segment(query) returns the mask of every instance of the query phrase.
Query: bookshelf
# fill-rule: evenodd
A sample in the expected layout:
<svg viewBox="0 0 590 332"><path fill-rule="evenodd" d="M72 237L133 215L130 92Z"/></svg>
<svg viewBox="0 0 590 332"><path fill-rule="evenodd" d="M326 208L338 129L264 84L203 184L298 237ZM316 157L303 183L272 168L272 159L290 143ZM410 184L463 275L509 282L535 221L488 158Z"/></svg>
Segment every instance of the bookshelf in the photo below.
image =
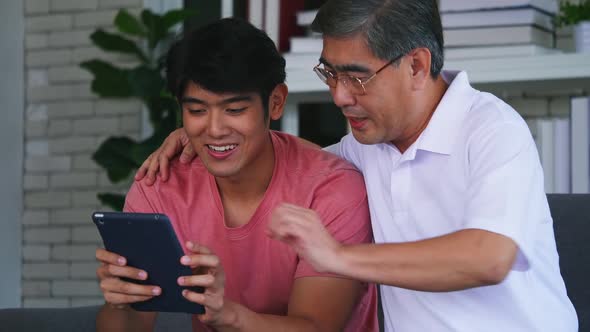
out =
<svg viewBox="0 0 590 332"><path fill-rule="evenodd" d="M513 91L550 91L555 89L571 91L575 94L590 91L590 53L564 53L522 57L484 59L462 60L453 60L445 61L445 70L463 70L467 71L471 83L479 89L492 92ZM287 81L291 95L295 95L293 99L298 102L305 102L308 96L313 101L323 100L330 101L327 86L320 81L312 71L317 62L311 61L306 64L300 62L296 64L287 63ZM325 98L317 98L323 94Z"/></svg>
<svg viewBox="0 0 590 332"><path fill-rule="evenodd" d="M468 74L471 83L475 88L493 93L501 97L510 94L550 94L558 92L567 92L570 96L590 95L590 53L561 53L544 55L516 57L446 61L444 68L448 70L465 70ZM287 62L287 83L289 87L289 96L281 122L282 130L295 135L299 135L299 124L298 107L299 103L320 102L330 102L331 98L327 86L318 79L312 69L316 63L312 56L307 60L294 63ZM579 146L590 131L587 124L584 128L578 128L577 132L584 134L571 135L571 146ZM572 183L577 183L585 179L579 178L579 174L590 174L587 164L582 170L576 170L572 175Z"/></svg>

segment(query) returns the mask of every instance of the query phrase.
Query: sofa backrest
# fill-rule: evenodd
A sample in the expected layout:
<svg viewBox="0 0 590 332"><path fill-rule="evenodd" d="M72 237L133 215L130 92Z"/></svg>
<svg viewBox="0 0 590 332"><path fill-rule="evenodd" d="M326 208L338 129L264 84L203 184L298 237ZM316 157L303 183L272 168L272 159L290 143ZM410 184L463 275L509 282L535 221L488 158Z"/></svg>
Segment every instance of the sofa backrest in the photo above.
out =
<svg viewBox="0 0 590 332"><path fill-rule="evenodd" d="M577 311L579 322L579 331L590 331L590 211L590 194L548 194L548 200L553 220L553 224L560 261L560 269L567 289L568 295Z"/></svg>

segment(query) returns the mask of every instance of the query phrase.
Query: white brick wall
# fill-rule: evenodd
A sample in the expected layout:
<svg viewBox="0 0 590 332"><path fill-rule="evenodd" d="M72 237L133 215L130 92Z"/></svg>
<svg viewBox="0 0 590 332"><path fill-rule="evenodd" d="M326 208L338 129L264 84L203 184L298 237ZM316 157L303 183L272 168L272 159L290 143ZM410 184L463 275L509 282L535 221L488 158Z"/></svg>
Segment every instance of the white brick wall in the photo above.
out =
<svg viewBox="0 0 590 332"><path fill-rule="evenodd" d="M56 12L65 11L87 11L96 9L98 5L98 0L51 0L51 10Z"/></svg>
<svg viewBox="0 0 590 332"><path fill-rule="evenodd" d="M25 49L30 50L44 48L48 46L48 34L44 33L27 33L25 39Z"/></svg>
<svg viewBox="0 0 590 332"><path fill-rule="evenodd" d="M45 48L40 50L28 51L25 58L25 63L29 68L34 67L43 67L53 65L62 65L72 63L72 51L68 49L56 49L58 50L46 49ZM48 43L48 37L47 40L47 45Z"/></svg>
<svg viewBox="0 0 590 332"><path fill-rule="evenodd" d="M23 257L25 261L48 261L50 257L50 245L30 245L23 247Z"/></svg>
<svg viewBox="0 0 590 332"><path fill-rule="evenodd" d="M37 16L31 17L27 20L25 30L27 32L42 32L58 30L66 30L71 29L73 24L73 20L71 15L44 15L42 16Z"/></svg>
<svg viewBox="0 0 590 332"><path fill-rule="evenodd" d="M48 135L47 134L47 130L48 122L44 120L35 120L31 121L27 121L26 126L26 132L25 134L27 139L32 138L36 138L44 136Z"/></svg>
<svg viewBox="0 0 590 332"><path fill-rule="evenodd" d="M89 220L92 212L86 208L73 209L71 208L66 209L55 209L51 211L50 218L52 224L58 225L62 224L75 225L89 225L88 219Z"/></svg>
<svg viewBox="0 0 590 332"><path fill-rule="evenodd" d="M26 0L25 3L25 13L28 14L33 14L48 13L49 11L49 0Z"/></svg>
<svg viewBox="0 0 590 332"><path fill-rule="evenodd" d="M44 189L48 189L49 185L47 184L49 183L47 175L42 175L28 174L24 176L24 189L32 191L37 190Z"/></svg>
<svg viewBox="0 0 590 332"><path fill-rule="evenodd" d="M98 283L94 281L55 281L52 286L52 291L54 295L59 296L100 296L101 292Z"/></svg>
<svg viewBox="0 0 590 332"><path fill-rule="evenodd" d="M115 186L105 181L105 172L91 160L91 156L105 137L116 135L138 135L141 103L136 101L102 100L90 92L91 75L78 66L81 61L97 58L116 62L128 67L133 65L129 56L107 54L92 46L89 36L97 27L112 30L112 22L119 8L126 8L133 13L141 12L142 0L125 1L81 0L25 0L24 4L25 26L25 71L27 75L26 96L24 188L23 237L23 270L22 299L24 307L62 307L99 304L102 300L95 273L98 265L94 257L95 249L102 243L90 217L93 211L106 208L100 206L95 194L107 188L123 192L128 185Z"/></svg>
<svg viewBox="0 0 590 332"><path fill-rule="evenodd" d="M24 307L33 308L45 308L49 307L56 308L62 308L70 306L70 300L67 298L61 298L51 297L53 298L45 297L25 297L23 303Z"/></svg>
<svg viewBox="0 0 590 332"><path fill-rule="evenodd" d="M28 297L26 296L37 297L45 297L50 296L50 292L51 288L50 282L44 281L26 281L28 282L23 282L22 287L23 296Z"/></svg>
<svg viewBox="0 0 590 332"><path fill-rule="evenodd" d="M28 226L47 225L49 222L49 211L47 210L40 210L26 209L23 215L23 224L24 226Z"/></svg>
<svg viewBox="0 0 590 332"><path fill-rule="evenodd" d="M95 278L96 274L95 272L99 264L95 262L91 263L72 263L70 267L70 276L75 279L76 278L88 278L90 279Z"/></svg>
<svg viewBox="0 0 590 332"><path fill-rule="evenodd" d="M92 80L92 75L88 72L78 66L73 66L53 67L49 69L48 75L48 79L50 83L71 82L75 82L82 81L86 82Z"/></svg>
<svg viewBox="0 0 590 332"><path fill-rule="evenodd" d="M102 8L123 8L136 7L141 6L142 2L142 0L100 0L99 3L99 7Z"/></svg>
<svg viewBox="0 0 590 332"><path fill-rule="evenodd" d="M96 11L84 13L76 14L74 17L74 26L82 28L93 27L106 27L111 25L117 13L117 10L108 10L104 11Z"/></svg>
<svg viewBox="0 0 590 332"><path fill-rule="evenodd" d="M64 263L23 263L23 277L26 279L37 280L49 278L64 278L68 276L68 264Z"/></svg>
<svg viewBox="0 0 590 332"><path fill-rule="evenodd" d="M51 259L58 261L87 261L91 258L95 257L95 252L98 245L94 244L88 245L57 245L53 247L51 254Z"/></svg>
<svg viewBox="0 0 590 332"><path fill-rule="evenodd" d="M67 119L92 116L94 111L93 102L91 101L64 101L66 102L47 103L46 107L47 111L47 117L51 119L64 118L69 118ZM101 103L98 100L97 103Z"/></svg>

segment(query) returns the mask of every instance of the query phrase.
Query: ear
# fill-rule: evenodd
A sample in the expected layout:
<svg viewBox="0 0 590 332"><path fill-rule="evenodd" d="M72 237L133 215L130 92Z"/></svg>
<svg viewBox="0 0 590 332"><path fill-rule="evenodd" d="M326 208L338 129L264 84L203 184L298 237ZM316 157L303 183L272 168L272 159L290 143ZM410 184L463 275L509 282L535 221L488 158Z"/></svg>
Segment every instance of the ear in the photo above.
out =
<svg viewBox="0 0 590 332"><path fill-rule="evenodd" d="M425 88L425 86L430 78L431 56L431 51L427 48L416 48L409 53L411 62L411 74L412 88L415 90L421 90Z"/></svg>
<svg viewBox="0 0 590 332"><path fill-rule="evenodd" d="M287 97L288 93L288 89L285 83L281 83L276 86L269 97L269 101L268 105L269 109L269 118L273 120L277 120L281 118L283 112Z"/></svg>

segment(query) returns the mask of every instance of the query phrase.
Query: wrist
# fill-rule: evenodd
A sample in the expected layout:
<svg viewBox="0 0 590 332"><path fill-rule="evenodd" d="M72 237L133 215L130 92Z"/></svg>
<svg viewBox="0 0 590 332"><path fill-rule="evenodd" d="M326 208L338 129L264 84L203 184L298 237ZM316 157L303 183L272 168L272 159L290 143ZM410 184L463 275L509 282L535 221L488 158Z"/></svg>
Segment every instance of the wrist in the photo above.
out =
<svg viewBox="0 0 590 332"><path fill-rule="evenodd" d="M333 249L332 259L329 260L330 267L328 267L329 273L344 275L347 275L346 271L348 271L347 267L349 264L346 252L347 252L348 246L340 244Z"/></svg>
<svg viewBox="0 0 590 332"><path fill-rule="evenodd" d="M240 324L239 313L240 309L238 304L230 301L225 301L223 308L219 316L219 319L212 325L218 328L223 328L231 330L240 330Z"/></svg>

